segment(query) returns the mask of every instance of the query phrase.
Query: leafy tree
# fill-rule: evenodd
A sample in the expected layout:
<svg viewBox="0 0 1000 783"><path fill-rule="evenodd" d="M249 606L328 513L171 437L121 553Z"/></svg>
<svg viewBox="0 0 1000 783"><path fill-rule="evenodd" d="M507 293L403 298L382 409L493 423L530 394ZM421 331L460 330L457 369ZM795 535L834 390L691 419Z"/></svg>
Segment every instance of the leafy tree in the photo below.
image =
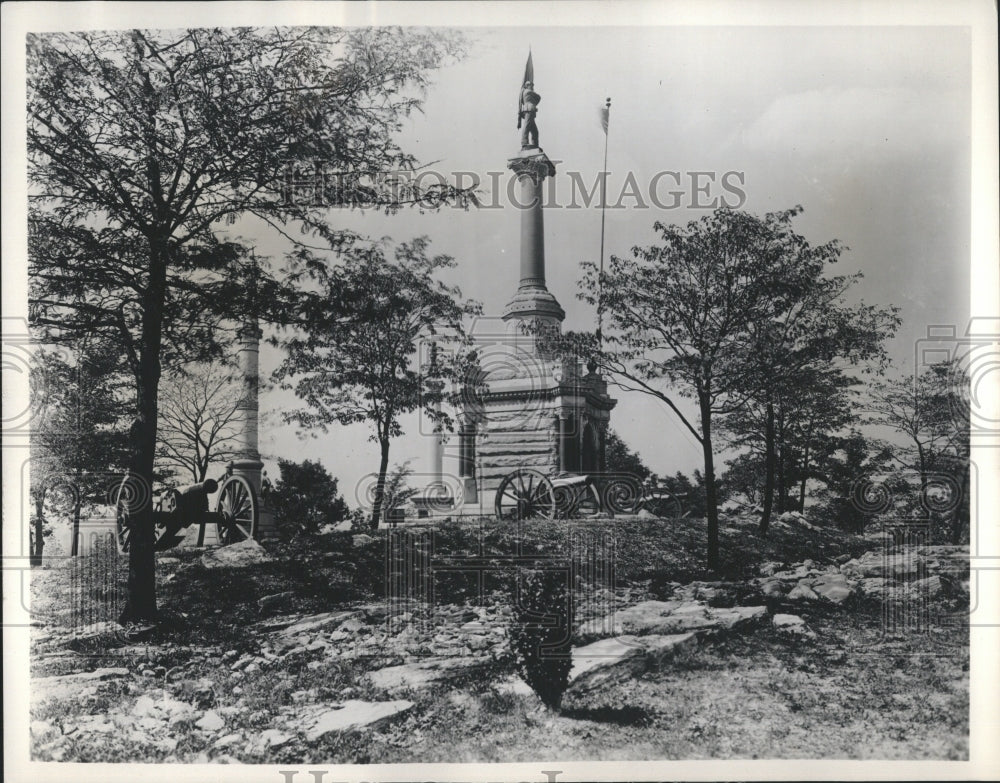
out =
<svg viewBox="0 0 1000 783"><path fill-rule="evenodd" d="M160 395L157 453L157 461L164 473L189 475L193 482L205 481L211 462L228 461L235 457L242 419L240 409L241 389L233 367L223 363L195 367L176 372L166 383L161 385Z"/></svg>
<svg viewBox="0 0 1000 783"><path fill-rule="evenodd" d="M461 53L457 37L420 29L310 27L306 28L145 30L29 35L27 43L27 133L30 201L29 260L31 319L40 340L71 342L82 334L101 334L117 342L135 379L135 417L131 431L130 481L148 485L152 481L159 411L158 388L162 367L217 356L231 343L233 327L242 320L245 297L238 261L246 249L216 236L219 229L243 216L262 221L296 244L317 241L325 248L349 246L354 236L329 224L329 205L356 205L361 198L389 213L410 202L429 208L468 195L443 185L373 190L369 182L385 173L415 171L418 163L394 141L407 115L420 108L430 72ZM134 530L129 559L128 600L121 619L154 619L156 604L151 504L133 508ZM295 314L295 297L264 274L266 317L284 322Z"/></svg>
<svg viewBox="0 0 1000 783"><path fill-rule="evenodd" d="M823 444L823 453L818 457L825 466L823 485L818 489L816 513L827 521L852 532L863 533L866 519L872 515L873 509L878 507L878 499L866 497L866 486L860 479L867 476L879 476L891 464L892 450L887 444L865 436L854 428L846 436L833 438Z"/></svg>
<svg viewBox="0 0 1000 783"><path fill-rule="evenodd" d="M274 374L308 406L285 415L309 432L326 431L331 424L369 423L372 428L371 439L379 443L380 457L371 521L376 528L381 517L391 440L403 434L400 417L421 407L440 428L451 429L451 417L440 408L445 378L457 378L462 366L455 362L442 362L422 367L416 365L415 356L420 341L432 339L443 344L461 341L464 317L480 312L478 304L460 301L461 292L435 279L439 271L455 266L450 256L427 256L427 239L421 238L397 246L393 260L387 260L382 244L345 250L339 267L326 266L311 258L295 267L292 274L308 280L315 288L299 302L303 327L278 341L288 354Z"/></svg>
<svg viewBox="0 0 1000 783"><path fill-rule="evenodd" d="M119 370L118 354L107 345L91 344L77 357L68 357L42 350L36 353L31 373L31 401L34 412L31 447L31 473L30 494L35 507L33 520L36 551L31 554L40 563L43 544L46 503L67 515L72 521L71 555L77 556L82 508L88 503L107 503L112 500L113 474L127 464L127 433L123 425L129 410L128 387Z"/></svg>
<svg viewBox="0 0 1000 783"><path fill-rule="evenodd" d="M279 529L290 535L302 534L309 535L314 534L325 524L340 522L348 517L349 509L344 499L338 492L338 482L321 463L307 459L301 462L279 459L280 476L268 498L268 504L273 508Z"/></svg>
<svg viewBox="0 0 1000 783"><path fill-rule="evenodd" d="M818 456L826 452L824 445L851 424L856 419L852 390L855 380L836 368L817 369L801 368L793 375L788 373L780 390L772 387L766 400L749 399L743 411L725 416L720 423L726 440L732 446L746 450L740 457L730 461L728 475L739 483L742 492L754 503L765 504L765 493L770 491L777 500L778 514L794 505L800 511L804 510L807 481L811 479L823 480L824 466ZM768 478L767 463L769 447L773 466L772 476ZM751 487L746 484L752 480L759 480L759 486ZM796 500L792 497L796 483L799 487Z"/></svg>
<svg viewBox="0 0 1000 783"><path fill-rule="evenodd" d="M401 464L396 465L387 475L385 482L383 509L383 520L388 521L392 512L396 509L400 508L412 497L417 494L418 490L410 486L408 482L413 472L410 466L410 461L406 460Z"/></svg>
<svg viewBox="0 0 1000 783"><path fill-rule="evenodd" d="M646 248L635 247L631 258L612 257L602 276L592 264L587 265L581 296L607 313L610 331L605 337L606 347L594 346L597 361L621 387L650 394L672 409L703 448L709 568L719 566L718 491L715 465L715 417L738 411L759 387L760 365L753 362L756 325L777 321L788 311L799 292L800 266L817 263L814 257L835 252L836 246L814 252L790 231L790 223L797 210L769 214L762 218L722 208L684 227L653 224L661 243ZM692 423L674 401L674 392L695 399L700 421Z"/></svg>
<svg viewBox="0 0 1000 783"><path fill-rule="evenodd" d="M913 378L900 377L875 384L870 389L870 423L891 428L904 437L907 444L894 449L894 459L897 465L915 473L918 478L918 488L927 514L933 510L925 507L932 503L929 492L934 473L949 475L953 486L950 491L960 494L958 498L951 498L942 505L947 507L952 540L958 543L968 522L968 492L970 449L968 407L965 401L969 386L969 380L959 361L953 360L928 366Z"/></svg>
<svg viewBox="0 0 1000 783"><path fill-rule="evenodd" d="M624 473L635 477L640 480L644 480L652 475L652 471L646 466L639 454L631 450L615 431L609 429L606 438L605 448L606 468L609 473Z"/></svg>

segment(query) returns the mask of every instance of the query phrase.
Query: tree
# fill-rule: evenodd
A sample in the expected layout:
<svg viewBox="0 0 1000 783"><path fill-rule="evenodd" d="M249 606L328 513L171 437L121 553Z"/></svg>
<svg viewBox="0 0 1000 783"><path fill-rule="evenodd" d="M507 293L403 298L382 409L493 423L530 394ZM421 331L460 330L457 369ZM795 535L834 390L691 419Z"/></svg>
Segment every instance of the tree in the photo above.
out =
<svg viewBox="0 0 1000 783"><path fill-rule="evenodd" d="M800 512L804 510L807 481L822 478L824 469L819 456L830 451L823 446L855 420L852 390L857 381L839 369L801 367L794 373L786 373L781 385L771 388L766 398L748 400L744 410L725 416L720 422L724 438L729 445L745 450L739 458L729 461L731 478L739 483L741 491L754 503L769 507L765 496L769 491L773 500L776 496L778 513L785 512L793 503ZM749 487L746 482L759 480L759 486ZM798 498L791 498L796 484ZM772 468L768 472L768 458Z"/></svg>
<svg viewBox="0 0 1000 783"><path fill-rule="evenodd" d="M198 366L176 374L161 388L160 397L157 452L158 463L167 474L187 473L195 483L205 481L211 462L228 461L235 457L242 419L240 408L241 390L233 367L226 364Z"/></svg>
<svg viewBox="0 0 1000 783"><path fill-rule="evenodd" d="M450 256L427 256L427 239L421 238L397 246L393 261L387 260L382 244L345 250L339 267L326 266L310 258L293 269L292 276L304 276L317 288L299 302L305 327L278 341L288 354L274 376L308 405L285 416L310 432L326 431L331 424L369 423L372 427L371 439L379 443L380 459L371 520L372 528L378 525L383 503L391 440L403 433L399 417L420 407L441 430L453 427L450 415L440 409L445 378L458 378L463 369L457 360L414 366L419 341L434 341L445 345L463 340L463 318L480 312L478 304L460 301L462 292L435 279L438 271L455 266Z"/></svg>
<svg viewBox="0 0 1000 783"><path fill-rule="evenodd" d="M325 524L340 522L347 518L349 512L346 502L338 492L338 482L321 463L307 459L301 462L279 459L280 476L268 498L269 505L273 508L279 529L291 535L301 534L308 535L314 534Z"/></svg>
<svg viewBox="0 0 1000 783"><path fill-rule="evenodd" d="M305 27L295 28L85 32L27 37L27 132L30 200L29 261L31 320L41 340L72 342L80 336L99 333L117 341L135 378L135 416L131 431L130 482L149 485L153 475L159 402L158 388L162 367L220 355L242 318L243 282L236 268L245 248L216 236L222 225L250 215L299 245L312 240L334 248L349 245L354 236L328 224L327 206L365 202L391 213L407 202L430 208L468 195L444 185L374 190L370 182L387 172L414 172L418 163L394 141L405 117L419 108L429 72L461 53L458 38L421 29ZM156 618L152 508L147 501L132 510L134 531L129 556L128 598L122 620ZM293 296L264 275L268 317L282 321L295 312Z"/></svg>
<svg viewBox="0 0 1000 783"><path fill-rule="evenodd" d="M117 352L108 346L91 343L85 352L73 358L42 350L37 351L31 373L31 400L34 414L31 444L31 471L30 494L35 507L33 519L36 551L31 554L40 563L42 553L46 503L54 505L72 520L71 556L78 554L81 511L86 503L108 503L113 483L110 478L127 463L127 434L123 425L128 409L128 386L120 371Z"/></svg>
<svg viewBox="0 0 1000 783"><path fill-rule="evenodd" d="M822 486L817 493L819 501L817 512L843 529L859 533L863 532L866 519L879 506L878 498L867 498L868 485L862 479L867 476L876 476L882 473L891 462L892 450L888 445L877 440L866 437L853 428L847 435L831 439L823 444L824 453L819 458L825 466Z"/></svg>
<svg viewBox="0 0 1000 783"><path fill-rule="evenodd" d="M606 468L609 473L623 473L632 476L641 481L652 475L652 471L646 466L639 454L631 450L615 431L609 429L606 437L605 450Z"/></svg>
<svg viewBox="0 0 1000 783"><path fill-rule="evenodd" d="M928 366L913 377L899 377L874 384L870 390L869 423L892 428L908 441L907 445L894 450L894 460L900 466L916 473L923 509L930 517L934 502L929 493L935 473L948 475L952 486L946 489L953 496L941 504L949 509L949 523L952 541L959 543L967 513L970 449L968 408L965 398L970 381L957 359Z"/></svg>
<svg viewBox="0 0 1000 783"><path fill-rule="evenodd" d="M725 208L683 227L653 224L661 239L660 245L633 248L631 258L612 257L603 275L589 263L582 284L582 298L603 309L611 328L603 346L595 346L596 359L620 387L649 394L669 406L702 446L706 502L708 566L713 569L719 566L718 492L715 464L714 417L741 409L749 396L747 388L759 372L748 355L754 325L774 319L792 295L795 264L801 260L788 236L790 221L796 210L770 214L763 219ZM698 425L691 423L673 399L673 390L696 401L699 413Z"/></svg>

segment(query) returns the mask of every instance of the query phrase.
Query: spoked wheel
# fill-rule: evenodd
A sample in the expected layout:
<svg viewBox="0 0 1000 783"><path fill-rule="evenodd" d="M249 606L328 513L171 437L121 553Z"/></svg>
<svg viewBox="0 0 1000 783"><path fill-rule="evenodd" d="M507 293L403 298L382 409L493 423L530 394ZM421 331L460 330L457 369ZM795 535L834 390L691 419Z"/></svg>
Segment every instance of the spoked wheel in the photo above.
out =
<svg viewBox="0 0 1000 783"><path fill-rule="evenodd" d="M601 499L597 488L591 480L583 484L555 486L556 510L559 518L583 518L595 516L601 512Z"/></svg>
<svg viewBox="0 0 1000 783"><path fill-rule="evenodd" d="M255 493L250 483L243 476L231 476L224 483L219 493L217 512L223 516L218 523L218 536L220 544L227 545L254 538L257 530L259 507Z"/></svg>
<svg viewBox="0 0 1000 783"><path fill-rule="evenodd" d="M536 518L551 520L556 516L556 494L551 481L538 471L530 469L521 469L506 476L498 488L495 501L495 512L498 520L520 520Z"/></svg>
<svg viewBox="0 0 1000 783"><path fill-rule="evenodd" d="M135 496L135 489L130 480L130 474L126 474L118 488L115 497L115 515L118 547L121 553L125 553L129 551L133 530L132 507Z"/></svg>
<svg viewBox="0 0 1000 783"><path fill-rule="evenodd" d="M149 501L142 499L141 485L130 474L126 474L118 488L115 499L115 515L118 546L121 553L129 552L133 535L136 509L141 503ZM160 521L163 517L160 511L173 511L176 507L178 492L171 488L166 490L153 511L154 521L154 548L158 549L167 532L166 526Z"/></svg>

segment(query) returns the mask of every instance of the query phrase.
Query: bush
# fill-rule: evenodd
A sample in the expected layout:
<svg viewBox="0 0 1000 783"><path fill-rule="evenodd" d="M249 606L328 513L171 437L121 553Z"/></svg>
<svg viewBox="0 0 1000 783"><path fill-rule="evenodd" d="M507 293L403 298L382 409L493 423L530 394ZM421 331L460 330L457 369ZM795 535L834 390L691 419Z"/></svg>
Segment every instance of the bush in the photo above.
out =
<svg viewBox="0 0 1000 783"><path fill-rule="evenodd" d="M571 666L571 642L574 620L572 595L568 585L569 572L552 570L524 570L518 577L517 599L514 603L514 621L511 632L511 644L520 672L527 683L549 709L558 709L564 692L568 686Z"/></svg>
<svg viewBox="0 0 1000 783"><path fill-rule="evenodd" d="M274 511L279 532L286 540L298 535L315 535L323 525L340 522L348 517L349 511L346 503L338 492L338 482L319 462L307 460L300 463L279 459L281 478L266 496L268 506Z"/></svg>

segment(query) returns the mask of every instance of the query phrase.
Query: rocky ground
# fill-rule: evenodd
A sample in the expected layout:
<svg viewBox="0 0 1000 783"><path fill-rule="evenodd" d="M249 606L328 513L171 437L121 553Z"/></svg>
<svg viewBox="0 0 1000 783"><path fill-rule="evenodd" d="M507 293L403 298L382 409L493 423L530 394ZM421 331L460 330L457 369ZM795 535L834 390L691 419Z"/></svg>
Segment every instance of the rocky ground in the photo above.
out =
<svg viewBox="0 0 1000 783"><path fill-rule="evenodd" d="M888 547L880 536L858 537L817 529L803 519L785 515L765 545L754 536L746 519L727 524L725 544L736 556L722 581L693 569L700 541L698 521L648 521L622 541L618 580L579 599L570 683L560 713L547 710L516 672L508 642L512 611L499 590L468 600L393 600L377 594L387 547L381 537L347 535L311 543L305 551L265 551L254 543L206 550L178 550L159 557L158 576L164 621L156 627L122 627L111 621L81 626L72 592L109 590L107 583L87 585L80 562L60 561L33 573L32 695L31 750L37 760L91 761L270 762L513 761L535 757L614 758L966 758L968 729L968 548L944 546ZM782 560L787 551L814 557Z"/></svg>

